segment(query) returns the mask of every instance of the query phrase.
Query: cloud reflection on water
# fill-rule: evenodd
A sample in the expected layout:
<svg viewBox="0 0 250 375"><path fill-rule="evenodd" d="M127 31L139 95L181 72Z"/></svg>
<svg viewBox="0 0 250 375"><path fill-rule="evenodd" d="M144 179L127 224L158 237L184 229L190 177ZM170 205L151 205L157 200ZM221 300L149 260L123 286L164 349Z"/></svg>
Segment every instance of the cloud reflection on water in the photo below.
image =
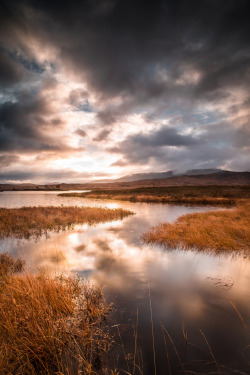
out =
<svg viewBox="0 0 250 375"><path fill-rule="evenodd" d="M155 326L156 344L158 363L164 363L166 354L162 352L162 333L160 326L160 321L175 335L180 335L182 322L186 324L194 339L201 343L199 328L204 331L219 360L224 361L238 361L239 349L244 348L246 336L239 319L230 302L234 302L242 313L247 324L250 324L249 288L250 282L250 259L241 253L215 255L209 252L170 250L157 246L143 244L140 238L141 234L151 226L165 220L174 221L179 215L189 212L204 210L204 208L168 205L86 201L88 205L99 205L115 207L121 207L135 211L136 215L128 217L122 220L99 224L94 226L82 225L76 226L74 230L51 234L50 238L34 241L22 241L6 240L5 247L13 248L22 257L26 258L30 267L46 268L53 272L77 272L92 282L102 284L107 298L115 303L116 310L113 318L125 326L131 326L131 322L135 322L137 308L139 312L139 341L144 351L148 365L146 373L150 375L152 358L151 331L148 283L150 288ZM133 346L133 338L126 335L127 349ZM77 204L75 200L66 201L65 204ZM232 283L231 288L227 287L228 280ZM80 204L86 204L84 199ZM161 369L167 368L161 365Z"/></svg>

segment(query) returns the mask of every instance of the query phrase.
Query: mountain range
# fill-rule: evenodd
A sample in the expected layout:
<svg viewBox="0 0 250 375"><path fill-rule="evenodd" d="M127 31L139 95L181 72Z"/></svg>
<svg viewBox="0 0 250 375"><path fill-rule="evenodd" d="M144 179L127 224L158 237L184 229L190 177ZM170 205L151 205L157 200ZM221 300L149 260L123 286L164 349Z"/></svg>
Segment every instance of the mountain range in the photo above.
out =
<svg viewBox="0 0 250 375"><path fill-rule="evenodd" d="M216 185L226 185L230 186L245 185L250 185L250 172L236 172L219 169L193 169L181 174L175 174L171 171L156 173L142 173L125 176L116 180L108 179L110 180L92 181L85 183L63 183L33 184L0 184L0 191L9 190L69 190L73 189L78 190L103 189L121 189L141 187L159 186L181 186Z"/></svg>
<svg viewBox="0 0 250 375"><path fill-rule="evenodd" d="M104 179L96 181L92 181L92 183L107 183L132 182L146 180L154 180L170 178L178 176L192 176L205 175L217 173L230 172L222 169L218 169L214 168L215 169L209 168L211 169L192 169L187 171L183 173L176 173L173 171L160 172L138 173L124 176L120 178L114 180L112 179Z"/></svg>

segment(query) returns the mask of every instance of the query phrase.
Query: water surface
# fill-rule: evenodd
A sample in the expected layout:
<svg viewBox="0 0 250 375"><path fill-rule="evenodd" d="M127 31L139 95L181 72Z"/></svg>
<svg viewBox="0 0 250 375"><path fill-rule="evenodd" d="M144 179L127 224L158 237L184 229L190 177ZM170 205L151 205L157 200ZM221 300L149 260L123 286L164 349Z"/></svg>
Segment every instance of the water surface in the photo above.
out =
<svg viewBox="0 0 250 375"><path fill-rule="evenodd" d="M31 269L44 267L54 272L70 271L79 273L91 282L99 283L103 286L106 297L114 303L115 310L112 316L114 334L120 333L126 352L134 352L134 327L138 326L138 338L137 345L142 353L137 360L137 364L143 365L143 373L151 375L155 373L150 300L152 304L152 317L154 326L156 374L170 374L167 355L169 356L171 374L179 373L181 369L174 345L185 368L206 373L219 371L210 352L206 340L212 349L214 355L219 364L224 365L222 373L231 373L236 369L249 375L249 333L246 326L250 326L250 258L242 252L214 254L210 252L185 251L178 249L172 250L157 246L144 244L140 236L150 227L164 221L174 221L178 217L186 213L208 210L209 208L140 203L103 201L69 197L59 197L57 192L2 192L0 196L0 207L15 207L45 205L66 206L70 205L89 206L98 206L114 208L120 207L134 211L136 214L122 220L99 224L94 226L80 225L69 231L51 234L49 238L43 238L38 241L7 239L1 242L1 251L10 250L14 255L24 258ZM118 349L113 353L112 364L133 373L133 366L124 360L123 350ZM188 346L182 332L187 332ZM165 331L166 348L163 333ZM136 374L141 372L135 369ZM202 361L197 364L196 360Z"/></svg>

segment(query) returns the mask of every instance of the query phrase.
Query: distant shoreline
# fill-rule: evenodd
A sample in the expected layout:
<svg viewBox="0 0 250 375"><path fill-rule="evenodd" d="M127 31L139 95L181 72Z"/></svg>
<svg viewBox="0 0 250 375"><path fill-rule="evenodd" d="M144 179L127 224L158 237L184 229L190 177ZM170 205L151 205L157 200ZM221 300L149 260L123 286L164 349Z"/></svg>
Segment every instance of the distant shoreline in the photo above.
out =
<svg viewBox="0 0 250 375"><path fill-rule="evenodd" d="M132 189L145 187L190 186L210 186L214 185L219 186L237 186L250 185L250 172L228 172L214 173L203 175L186 175L170 177L162 179L143 180L139 180L124 182L99 182L77 183L68 183L34 184L20 183L22 184L0 184L0 191L49 191L86 190L123 189Z"/></svg>
<svg viewBox="0 0 250 375"><path fill-rule="evenodd" d="M250 185L242 186L208 186L183 186L161 187L149 187L130 189L96 190L83 193L65 193L59 194L59 196L66 197L73 197L108 200L137 202L158 203L188 204L205 205L234 206L239 199L250 199Z"/></svg>

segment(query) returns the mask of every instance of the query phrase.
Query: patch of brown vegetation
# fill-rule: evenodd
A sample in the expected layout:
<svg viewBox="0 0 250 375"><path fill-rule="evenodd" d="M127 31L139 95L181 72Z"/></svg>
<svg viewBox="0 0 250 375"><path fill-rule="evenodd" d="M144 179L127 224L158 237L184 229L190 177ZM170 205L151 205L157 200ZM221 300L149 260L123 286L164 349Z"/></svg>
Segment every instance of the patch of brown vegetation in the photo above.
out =
<svg viewBox="0 0 250 375"><path fill-rule="evenodd" d="M119 190L99 190L82 193L64 193L58 195L67 197L69 196L74 197L79 197L97 199L102 199L126 201L137 202L160 203L186 204L207 205L233 206L239 198L242 199L250 198L250 186L215 186L182 186L160 187L146 187L133 189Z"/></svg>
<svg viewBox="0 0 250 375"><path fill-rule="evenodd" d="M101 195L97 194L88 194L86 198L99 199L103 199L121 201L125 201L147 203L161 203L184 204L207 205L233 205L236 203L235 199L225 198L198 197L184 197L176 198L169 196L165 196L161 197L146 195L105 195Z"/></svg>
<svg viewBox="0 0 250 375"><path fill-rule="evenodd" d="M55 278L44 274L33 275L26 273L15 273L20 270L20 261L15 261L4 253L0 258L0 371L1 375L14 374L18 375L53 374L70 375L83 373L93 375L101 372L104 357L109 349L112 341L108 333L101 324L111 309L105 302L100 288L88 286L79 279L74 277L59 277Z"/></svg>
<svg viewBox="0 0 250 375"><path fill-rule="evenodd" d="M18 272L20 272L23 270L24 266L24 261L20 260L21 259L15 260L12 257L6 253L2 253L1 255L0 253L0 278L2 278Z"/></svg>
<svg viewBox="0 0 250 375"><path fill-rule="evenodd" d="M50 230L57 231L68 228L76 224L84 224L82 223L94 224L107 221L121 219L133 213L131 211L120 209L113 209L94 207L54 207L25 207L12 209L4 208L0 208L0 238L12 236L19 238L28 238L31 236L40 236L47 233Z"/></svg>
<svg viewBox="0 0 250 375"><path fill-rule="evenodd" d="M174 224L164 223L152 228L144 234L143 239L149 243L157 243L164 244L172 248L180 247L189 248L227 250L250 250L250 203L248 201L232 210L211 211L209 212L188 214L181 216Z"/></svg>

